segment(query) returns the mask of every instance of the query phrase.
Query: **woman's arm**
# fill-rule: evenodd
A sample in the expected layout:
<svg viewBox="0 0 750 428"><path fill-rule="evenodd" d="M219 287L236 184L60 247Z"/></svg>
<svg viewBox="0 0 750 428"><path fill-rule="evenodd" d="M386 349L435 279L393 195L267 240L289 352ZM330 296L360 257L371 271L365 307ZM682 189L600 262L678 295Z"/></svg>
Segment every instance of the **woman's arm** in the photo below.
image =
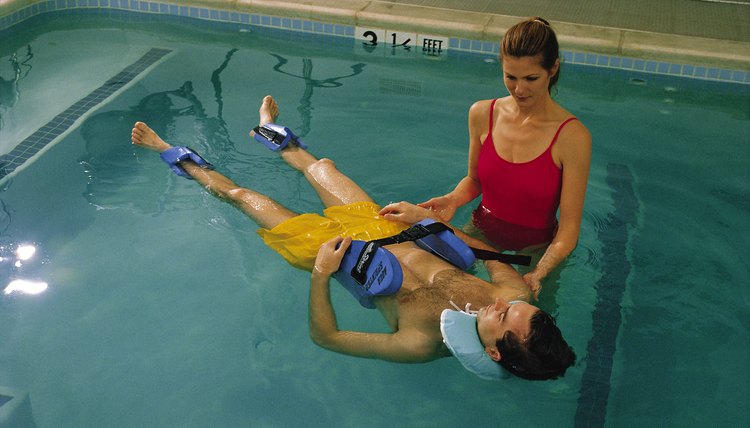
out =
<svg viewBox="0 0 750 428"><path fill-rule="evenodd" d="M580 230L585 195L591 159L591 150L592 144L591 135L584 125L579 122L573 122L571 128L560 135L557 145L563 177L560 204L560 216L558 229L553 239L540 260L532 271L524 275L524 279L537 298L541 287L541 281L565 259L576 247Z"/></svg>
<svg viewBox="0 0 750 428"><path fill-rule="evenodd" d="M470 108L468 120L469 132L469 145L467 175L461 179L454 189L445 195L433 198L417 205L432 210L441 221L449 222L458 208L468 203L481 194L481 186L477 174L477 165L482 143L488 131L489 109L491 104L491 100L476 101Z"/></svg>

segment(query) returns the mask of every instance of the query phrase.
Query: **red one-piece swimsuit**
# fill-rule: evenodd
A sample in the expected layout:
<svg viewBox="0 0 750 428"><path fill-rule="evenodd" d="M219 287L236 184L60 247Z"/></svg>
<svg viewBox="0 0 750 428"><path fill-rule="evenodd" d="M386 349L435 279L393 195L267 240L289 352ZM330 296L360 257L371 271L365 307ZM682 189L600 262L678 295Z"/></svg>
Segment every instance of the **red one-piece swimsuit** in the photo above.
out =
<svg viewBox="0 0 750 428"><path fill-rule="evenodd" d="M499 156L495 148L492 136L493 113L496 100L493 100L490 110L490 122L489 131L480 150L477 171L482 193L482 200L473 213L473 222L498 248L506 250L520 250L530 246L549 243L554 236L558 224L556 214L559 206L562 183L562 170L554 163L551 152L563 127L577 118L571 117L561 123L546 150L536 158L527 162L517 163L509 162Z"/></svg>

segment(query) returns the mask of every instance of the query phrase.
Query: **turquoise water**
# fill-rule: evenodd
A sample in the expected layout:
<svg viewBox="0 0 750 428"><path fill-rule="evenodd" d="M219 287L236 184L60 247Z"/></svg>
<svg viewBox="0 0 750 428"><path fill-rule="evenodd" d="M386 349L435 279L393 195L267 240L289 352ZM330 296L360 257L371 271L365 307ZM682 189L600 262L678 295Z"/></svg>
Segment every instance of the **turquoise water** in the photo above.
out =
<svg viewBox="0 0 750 428"><path fill-rule="evenodd" d="M317 155L330 157L379 201L420 200L448 190L466 171L466 111L474 100L504 95L496 63L485 57L433 58L366 51L354 42L296 36L288 33L221 27L186 27L175 22L140 21L129 14L107 18L80 16L34 20L21 31L1 35L0 76L14 86L0 106L0 154L155 46L172 52L101 107L28 166L2 181L0 200L0 287L14 278L48 283L41 294L0 294L0 385L28 391L37 427L228 426L457 426L490 421L525 426L622 425L748 425L750 315L746 253L748 249L750 96L748 87L565 66L556 97L589 127L594 137L593 163L580 244L561 271L547 283L539 306L553 312L580 359L561 381L534 383L513 379L503 383L481 382L450 358L423 365L401 365L336 355L312 345L307 330L307 274L290 268L256 237L254 224L189 181L176 177L152 154L129 146L129 132L134 120L148 121L167 141L192 146L238 183L270 195L300 213L322 209L305 180L248 137L262 95L273 94L282 106L281 121L299 132ZM334 287L334 301L342 328L384 331L387 327L376 312L359 308L343 290ZM24 242L36 246L36 256L18 266L12 250ZM21 75L12 80L13 54ZM459 222L469 219L469 207L459 213Z"/></svg>

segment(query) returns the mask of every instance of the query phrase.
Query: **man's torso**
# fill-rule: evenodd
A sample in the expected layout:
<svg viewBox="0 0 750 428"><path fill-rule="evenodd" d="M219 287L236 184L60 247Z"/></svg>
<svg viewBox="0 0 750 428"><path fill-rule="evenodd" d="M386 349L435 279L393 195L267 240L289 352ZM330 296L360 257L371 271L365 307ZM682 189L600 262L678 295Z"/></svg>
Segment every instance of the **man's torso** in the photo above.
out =
<svg viewBox="0 0 750 428"><path fill-rule="evenodd" d="M394 296L387 296L376 299L376 304L393 331L408 329L414 329L419 331L435 344L437 356L449 355L447 350L442 344L439 321L441 312L446 309L455 309L451 302L463 309L469 302L474 309L493 303L497 295L498 287L481 279L469 274L409 242L386 247L398 258L403 270L403 281L401 289Z"/></svg>

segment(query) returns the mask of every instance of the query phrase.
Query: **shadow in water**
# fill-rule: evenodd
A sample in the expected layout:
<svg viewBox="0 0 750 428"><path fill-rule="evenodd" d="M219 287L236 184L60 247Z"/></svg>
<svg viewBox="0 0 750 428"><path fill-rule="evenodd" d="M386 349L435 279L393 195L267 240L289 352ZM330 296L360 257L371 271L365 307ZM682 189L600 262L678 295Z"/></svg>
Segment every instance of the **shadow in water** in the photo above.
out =
<svg viewBox="0 0 750 428"><path fill-rule="evenodd" d="M209 117L202 101L195 95L192 81L186 81L177 89L155 92L144 97L135 105L125 110L114 110L93 115L82 124L81 133L86 145L86 154L79 159L87 175L87 186L84 196L91 204L101 209L129 208L141 213L155 214L164 210L164 186L143 186L144 174L135 174L133 169L138 168L138 151L124 140L130 135L132 126L136 121L145 120L156 133L167 139L174 134L176 119L183 117L192 117L195 128L195 140L201 147L196 149L216 163L220 163L234 152L234 144L230 139L223 113L223 100L221 74L227 67L237 49L230 49L222 62L213 72L210 79L214 92L214 99L218 108L216 117ZM123 136L124 141L113 144L112 135ZM156 193L150 197L143 195L147 188Z"/></svg>

